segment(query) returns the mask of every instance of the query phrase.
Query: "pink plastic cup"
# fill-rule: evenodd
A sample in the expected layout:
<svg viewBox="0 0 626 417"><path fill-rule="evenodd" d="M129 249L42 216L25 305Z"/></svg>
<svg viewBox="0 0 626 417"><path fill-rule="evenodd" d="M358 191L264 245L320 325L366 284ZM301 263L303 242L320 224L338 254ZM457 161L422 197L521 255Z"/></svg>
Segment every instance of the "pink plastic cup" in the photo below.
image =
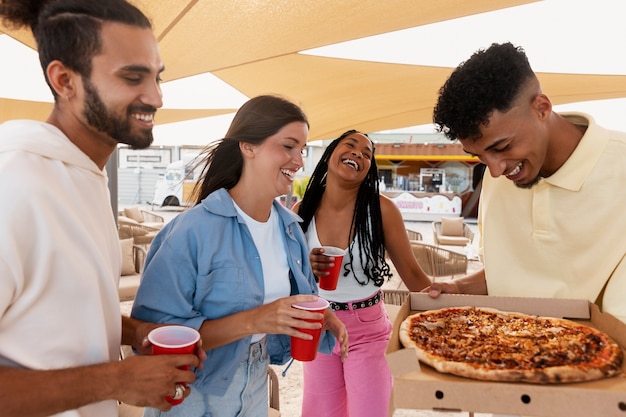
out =
<svg viewBox="0 0 626 417"><path fill-rule="evenodd" d="M291 357L300 361L311 361L315 359L318 348L321 332L321 328L317 329L303 329L299 328L298 330L313 336L312 340L306 340L291 336ZM328 301L318 297L317 301L294 304L291 307L314 312L322 313L330 306ZM318 322L323 324L323 319L321 320L304 320L310 322Z"/></svg>
<svg viewBox="0 0 626 417"><path fill-rule="evenodd" d="M334 257L334 265L330 268L323 270L328 271L328 275L319 277L319 288L326 290L336 290L341 268L343 258L345 254L345 250L343 249L331 246L323 246L325 255Z"/></svg>
<svg viewBox="0 0 626 417"><path fill-rule="evenodd" d="M165 326L154 329L148 334L148 338L152 346L152 354L156 355L163 354L194 354L196 349L196 345L200 338L200 335L198 331L190 327L178 325L172 325L170 326ZM165 399L173 405L181 404L184 399L175 399L169 396ZM189 369L189 366L184 366L179 369ZM186 386L187 383L179 382L179 384Z"/></svg>

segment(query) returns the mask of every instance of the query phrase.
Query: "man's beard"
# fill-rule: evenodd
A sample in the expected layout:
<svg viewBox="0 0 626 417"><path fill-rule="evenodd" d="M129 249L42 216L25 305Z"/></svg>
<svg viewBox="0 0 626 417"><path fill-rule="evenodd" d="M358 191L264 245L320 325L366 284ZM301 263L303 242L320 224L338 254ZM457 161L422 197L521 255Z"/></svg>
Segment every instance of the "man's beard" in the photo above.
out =
<svg viewBox="0 0 626 417"><path fill-rule="evenodd" d="M142 129L140 133L133 134L132 127L129 117L124 118L120 117L108 110L104 102L100 97L96 88L89 79L83 79L84 88L86 93L84 115L89 125L101 132L106 134L115 140L120 143L129 145L133 149L144 149L150 146L153 141L152 129ZM152 112L157 110L151 106L143 106L141 109L137 106L132 106L128 108L128 114L141 110L145 112Z"/></svg>

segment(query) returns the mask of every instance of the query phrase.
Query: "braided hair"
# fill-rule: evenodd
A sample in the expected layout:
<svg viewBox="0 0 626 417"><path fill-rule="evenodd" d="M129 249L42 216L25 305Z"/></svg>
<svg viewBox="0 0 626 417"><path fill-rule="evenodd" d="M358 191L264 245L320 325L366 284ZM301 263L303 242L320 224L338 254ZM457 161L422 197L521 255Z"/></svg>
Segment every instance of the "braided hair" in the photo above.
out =
<svg viewBox="0 0 626 417"><path fill-rule="evenodd" d="M349 239L349 252L351 253L357 239L360 243L359 248L361 265L368 280L362 282L355 274L355 278L360 285L367 285L370 280L378 287L383 285L385 278L390 278L392 275L390 267L385 258L384 237L380 204L378 184L379 179L377 166L374 158L372 158L370 169L358 190L354 212L350 228L349 236L355 239ZM325 190L329 159L338 144L350 134L359 133L369 138L366 134L353 130L349 130L331 142L325 150L320 160L312 174L300 205L298 214L302 217L301 227L305 233L321 201L322 196ZM353 264L354 260L350 256L350 261L345 266L343 275L347 276L354 268Z"/></svg>

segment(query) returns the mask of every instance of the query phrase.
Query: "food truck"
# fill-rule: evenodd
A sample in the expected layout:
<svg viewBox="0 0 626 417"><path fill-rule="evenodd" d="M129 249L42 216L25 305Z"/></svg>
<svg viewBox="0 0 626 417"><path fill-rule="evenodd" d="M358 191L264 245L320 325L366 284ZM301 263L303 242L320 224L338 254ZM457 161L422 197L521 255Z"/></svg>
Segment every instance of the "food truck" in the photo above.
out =
<svg viewBox="0 0 626 417"><path fill-rule="evenodd" d="M172 163L167 166L165 172L156 183L154 198L152 203L161 206L187 206L192 204L195 200L192 194L201 171L201 167L196 167L198 161L193 157L184 157L183 159Z"/></svg>

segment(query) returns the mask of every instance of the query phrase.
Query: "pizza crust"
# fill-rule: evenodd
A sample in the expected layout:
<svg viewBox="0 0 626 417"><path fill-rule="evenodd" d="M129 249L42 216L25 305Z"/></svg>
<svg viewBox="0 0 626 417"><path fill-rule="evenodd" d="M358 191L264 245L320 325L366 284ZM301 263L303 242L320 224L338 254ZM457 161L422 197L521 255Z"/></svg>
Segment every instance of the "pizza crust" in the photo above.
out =
<svg viewBox="0 0 626 417"><path fill-rule="evenodd" d="M615 376L621 374L622 350L607 335L593 328L568 320L527 315L488 308L468 307L454 307L427 311L408 316L401 324L398 337L404 347L414 348L419 361L441 372L482 380L537 383L563 383L587 381ZM596 349L592 355L579 354L577 350L587 352ZM586 361L581 361L581 357L585 357Z"/></svg>

